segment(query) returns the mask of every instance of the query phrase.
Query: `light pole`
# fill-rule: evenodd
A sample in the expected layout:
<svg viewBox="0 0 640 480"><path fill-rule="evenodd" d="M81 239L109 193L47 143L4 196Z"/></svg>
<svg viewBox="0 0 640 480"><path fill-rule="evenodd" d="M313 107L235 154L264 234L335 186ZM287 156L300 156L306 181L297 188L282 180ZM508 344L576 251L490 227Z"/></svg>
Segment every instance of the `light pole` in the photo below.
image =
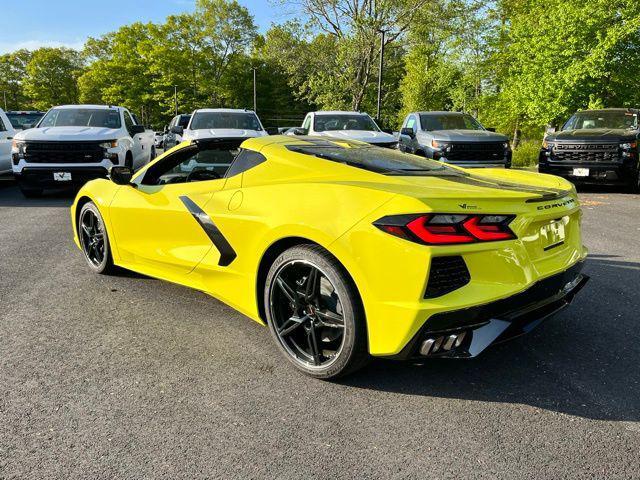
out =
<svg viewBox="0 0 640 480"><path fill-rule="evenodd" d="M257 113L257 96L256 75L256 67L252 67L253 73L253 111Z"/></svg>
<svg viewBox="0 0 640 480"><path fill-rule="evenodd" d="M376 121L380 122L381 107L382 87L382 77L384 57L385 37L387 30L382 29L378 31L381 33L380 50L380 59L379 66L378 85L377 108Z"/></svg>
<svg viewBox="0 0 640 480"><path fill-rule="evenodd" d="M178 106L177 89L177 85L174 85L174 96L175 112L176 117L178 114Z"/></svg>
<svg viewBox="0 0 640 480"><path fill-rule="evenodd" d="M3 91L4 101L4 110L7 111L7 104L6 91Z"/></svg>

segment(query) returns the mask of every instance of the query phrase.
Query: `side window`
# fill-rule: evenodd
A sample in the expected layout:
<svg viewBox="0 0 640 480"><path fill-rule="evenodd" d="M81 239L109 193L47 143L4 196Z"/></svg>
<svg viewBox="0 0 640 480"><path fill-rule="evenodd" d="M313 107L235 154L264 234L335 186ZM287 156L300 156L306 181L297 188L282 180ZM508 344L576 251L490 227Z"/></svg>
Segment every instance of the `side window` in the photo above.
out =
<svg viewBox="0 0 640 480"><path fill-rule="evenodd" d="M311 115L308 115L305 119L303 123L302 128L308 130L310 129L311 121Z"/></svg>
<svg viewBox="0 0 640 480"><path fill-rule="evenodd" d="M414 117L413 115L409 117L407 121L406 128L411 128L415 134L417 131L417 124L415 116Z"/></svg>
<svg viewBox="0 0 640 480"><path fill-rule="evenodd" d="M126 110L124 113L124 119L126 128L130 131L132 126L134 125L134 123L130 115Z"/></svg>
<svg viewBox="0 0 640 480"><path fill-rule="evenodd" d="M7 129L4 124L2 118L0 118L0 132L8 131L7 130Z"/></svg>
<svg viewBox="0 0 640 480"><path fill-rule="evenodd" d="M149 167L141 181L142 185L161 185L190 182L222 179L238 154L237 144L226 147L219 147L206 149L201 149L196 146L182 149L164 158L159 162Z"/></svg>
<svg viewBox="0 0 640 480"><path fill-rule="evenodd" d="M175 127L175 122L176 118L174 117L171 121L168 127L169 129L173 128L174 125Z"/></svg>
<svg viewBox="0 0 640 480"><path fill-rule="evenodd" d="M251 150L242 150L235 159L233 163L226 173L227 178L244 172L266 161L266 157L259 153Z"/></svg>

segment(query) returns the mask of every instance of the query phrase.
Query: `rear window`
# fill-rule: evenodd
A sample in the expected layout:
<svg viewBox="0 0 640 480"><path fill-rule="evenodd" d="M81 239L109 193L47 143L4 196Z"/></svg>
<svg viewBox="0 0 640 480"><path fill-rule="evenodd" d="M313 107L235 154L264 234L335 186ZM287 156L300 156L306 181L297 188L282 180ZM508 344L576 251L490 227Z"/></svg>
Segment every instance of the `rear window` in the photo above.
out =
<svg viewBox="0 0 640 480"><path fill-rule="evenodd" d="M43 113L15 113L7 112L6 114L13 127L16 129L22 129L26 125L30 125L35 126L38 122L43 116Z"/></svg>
<svg viewBox="0 0 640 480"><path fill-rule="evenodd" d="M437 172L445 174L460 174L457 170L452 169L439 162L421 157L386 148L377 147L372 145L339 140L334 142L323 140L305 139L306 144L294 144L286 146L290 151L301 153L363 169L387 175L427 175Z"/></svg>

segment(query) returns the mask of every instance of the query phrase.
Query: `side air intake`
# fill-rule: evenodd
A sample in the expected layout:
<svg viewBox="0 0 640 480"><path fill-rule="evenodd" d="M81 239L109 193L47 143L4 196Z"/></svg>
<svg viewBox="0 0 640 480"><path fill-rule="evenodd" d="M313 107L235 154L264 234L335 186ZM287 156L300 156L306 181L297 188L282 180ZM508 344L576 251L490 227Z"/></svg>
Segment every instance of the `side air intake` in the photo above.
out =
<svg viewBox="0 0 640 480"><path fill-rule="evenodd" d="M469 283L471 278L466 264L461 256L446 256L444 257L434 257L431 262L431 266L426 291L424 297L426 299L439 297L458 289Z"/></svg>

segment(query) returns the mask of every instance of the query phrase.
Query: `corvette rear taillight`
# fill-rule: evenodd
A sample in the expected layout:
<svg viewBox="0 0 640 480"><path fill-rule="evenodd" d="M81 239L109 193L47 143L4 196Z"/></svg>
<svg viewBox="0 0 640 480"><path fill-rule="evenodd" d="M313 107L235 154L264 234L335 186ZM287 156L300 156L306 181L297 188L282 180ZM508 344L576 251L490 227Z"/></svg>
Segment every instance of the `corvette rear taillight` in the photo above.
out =
<svg viewBox="0 0 640 480"><path fill-rule="evenodd" d="M481 215L447 214L430 214L426 215L400 215L384 217L374 222L375 226L388 233L405 239L429 245L446 245L507 240L513 239L517 237L509 227L509 223L516 217L512 215Z"/></svg>

